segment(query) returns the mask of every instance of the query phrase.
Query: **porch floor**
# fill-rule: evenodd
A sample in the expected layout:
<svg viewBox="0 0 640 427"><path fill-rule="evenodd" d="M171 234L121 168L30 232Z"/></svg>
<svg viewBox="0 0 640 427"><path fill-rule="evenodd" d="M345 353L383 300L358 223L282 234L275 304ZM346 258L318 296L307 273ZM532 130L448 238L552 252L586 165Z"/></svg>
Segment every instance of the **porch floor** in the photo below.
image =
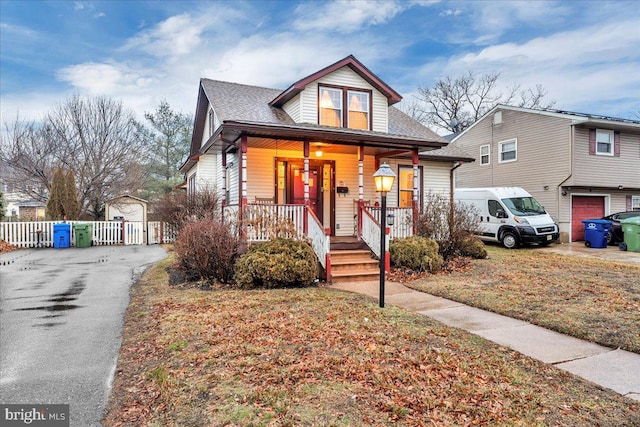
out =
<svg viewBox="0 0 640 427"><path fill-rule="evenodd" d="M330 236L330 247L331 251L338 250L357 250L364 249L369 250L368 246L362 240L358 240L355 236Z"/></svg>

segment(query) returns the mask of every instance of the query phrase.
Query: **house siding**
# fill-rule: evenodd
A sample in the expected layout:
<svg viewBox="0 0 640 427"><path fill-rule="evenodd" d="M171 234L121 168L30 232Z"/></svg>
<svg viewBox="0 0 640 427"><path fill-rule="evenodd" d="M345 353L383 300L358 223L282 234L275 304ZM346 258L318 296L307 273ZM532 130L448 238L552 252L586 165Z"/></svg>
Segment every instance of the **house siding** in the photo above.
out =
<svg viewBox="0 0 640 427"><path fill-rule="evenodd" d="M216 165L216 155L208 154L202 154L197 164L197 188L200 190L216 190L216 185L217 168Z"/></svg>
<svg viewBox="0 0 640 427"><path fill-rule="evenodd" d="M638 188L640 184L640 134L633 134L626 132L620 132L620 156L593 155L589 154L589 127L575 127L574 172L572 178L568 184L576 186L610 187L617 188L621 185L628 188ZM608 130L605 126L596 128Z"/></svg>
<svg viewBox="0 0 640 427"><path fill-rule="evenodd" d="M509 110L502 110L502 123L493 126L493 139L491 135L493 115L488 116L454 142L458 147L476 158L475 162L463 165L456 172L456 187L515 186L523 188L539 201L556 221L560 219L559 202L559 187L571 174L570 152L571 128L569 119ZM499 142L517 139L517 160L510 162L499 163ZM491 145L490 165L480 165L480 145Z"/></svg>
<svg viewBox="0 0 640 427"><path fill-rule="evenodd" d="M301 110L302 96L299 94L293 98L283 105L283 109L291 118L294 122L299 123L302 121Z"/></svg>
<svg viewBox="0 0 640 427"><path fill-rule="evenodd" d="M371 101L372 109L372 130L382 132L388 132L388 103L387 98L378 91L350 68L345 66L307 85L303 91L299 94L302 107L299 121L307 123L318 124L318 85L324 84L354 88L364 89L372 91L372 97Z"/></svg>

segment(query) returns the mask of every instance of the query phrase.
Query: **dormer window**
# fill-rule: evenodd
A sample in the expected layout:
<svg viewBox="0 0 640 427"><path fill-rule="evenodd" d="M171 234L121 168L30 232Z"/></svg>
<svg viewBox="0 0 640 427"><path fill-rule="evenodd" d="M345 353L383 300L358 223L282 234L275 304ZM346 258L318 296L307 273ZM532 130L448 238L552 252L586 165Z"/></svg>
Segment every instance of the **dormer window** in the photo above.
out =
<svg viewBox="0 0 640 427"><path fill-rule="evenodd" d="M319 89L319 124L327 126L343 127L345 123L347 128L369 130L370 128L370 92L350 89L321 86ZM344 107L346 104L347 107L346 112Z"/></svg>
<svg viewBox="0 0 640 427"><path fill-rule="evenodd" d="M321 87L320 90L320 124L328 126L342 127L342 118L343 114L342 101L342 90L333 88Z"/></svg>
<svg viewBox="0 0 640 427"><path fill-rule="evenodd" d="M347 91L349 102L348 123L348 127L354 129L360 129L369 130L369 93L350 90Z"/></svg>

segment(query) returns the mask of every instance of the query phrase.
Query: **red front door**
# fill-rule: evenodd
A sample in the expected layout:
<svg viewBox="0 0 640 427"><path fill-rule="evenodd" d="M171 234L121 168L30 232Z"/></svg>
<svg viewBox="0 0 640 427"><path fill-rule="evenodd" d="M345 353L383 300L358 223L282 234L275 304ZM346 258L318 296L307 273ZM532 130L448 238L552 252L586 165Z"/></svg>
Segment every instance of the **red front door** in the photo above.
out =
<svg viewBox="0 0 640 427"><path fill-rule="evenodd" d="M323 219L322 186L322 166L310 166L309 171L309 192L310 206L317 217L322 223ZM303 165L292 164L290 168L290 181L293 185L291 187L291 199L293 204L304 204L304 169Z"/></svg>
<svg viewBox="0 0 640 427"><path fill-rule="evenodd" d="M590 219L597 219L604 216L604 196L572 196L572 241L580 241L584 240L584 224L580 221Z"/></svg>

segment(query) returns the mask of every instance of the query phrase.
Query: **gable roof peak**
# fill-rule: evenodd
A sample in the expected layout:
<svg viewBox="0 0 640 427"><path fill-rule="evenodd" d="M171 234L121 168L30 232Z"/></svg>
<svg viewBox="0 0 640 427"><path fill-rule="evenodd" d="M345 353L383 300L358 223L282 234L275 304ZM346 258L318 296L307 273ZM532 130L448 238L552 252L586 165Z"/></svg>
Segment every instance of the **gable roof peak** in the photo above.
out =
<svg viewBox="0 0 640 427"><path fill-rule="evenodd" d="M346 57L306 77L294 83L282 92L274 99L270 103L271 106L280 107L299 93L309 84L345 66L347 66L384 95L388 101L388 106L398 102L402 99L401 95L394 90L372 72L351 54Z"/></svg>

